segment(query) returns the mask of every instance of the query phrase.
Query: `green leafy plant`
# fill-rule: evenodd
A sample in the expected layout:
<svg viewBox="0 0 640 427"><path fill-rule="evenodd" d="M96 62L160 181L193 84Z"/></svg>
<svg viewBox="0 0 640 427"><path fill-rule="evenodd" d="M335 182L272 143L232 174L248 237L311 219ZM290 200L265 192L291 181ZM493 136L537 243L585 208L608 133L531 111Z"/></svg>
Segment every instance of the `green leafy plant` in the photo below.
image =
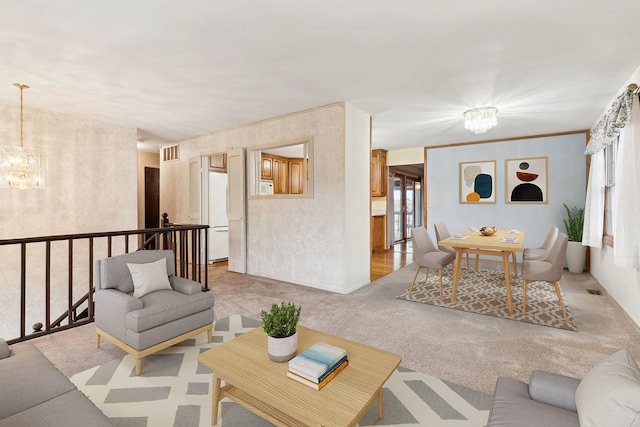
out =
<svg viewBox="0 0 640 427"><path fill-rule="evenodd" d="M567 233L568 239L569 241L578 242L582 241L583 234L584 212L584 208L578 208L575 206L570 209L564 202L563 204L567 214L567 218L563 220Z"/></svg>
<svg viewBox="0 0 640 427"><path fill-rule="evenodd" d="M300 316L301 308L300 306L296 307L292 302L285 303L283 300L280 305L273 303L270 313L264 310L261 311L261 316L265 333L269 336L277 338L283 338L295 334L298 321Z"/></svg>

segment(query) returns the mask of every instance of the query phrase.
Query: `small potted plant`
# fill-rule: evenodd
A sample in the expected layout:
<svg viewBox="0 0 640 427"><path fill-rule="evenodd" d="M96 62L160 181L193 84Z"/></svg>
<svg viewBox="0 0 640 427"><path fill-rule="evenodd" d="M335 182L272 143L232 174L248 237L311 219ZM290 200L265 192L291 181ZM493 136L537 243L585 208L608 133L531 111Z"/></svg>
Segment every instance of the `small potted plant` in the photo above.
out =
<svg viewBox="0 0 640 427"><path fill-rule="evenodd" d="M584 217L584 208L579 208L575 206L570 209L565 202L564 206L567 216L563 221L567 232L568 239L567 258L567 265L570 272L577 273L581 273L584 269L586 254L586 246L582 245Z"/></svg>
<svg viewBox="0 0 640 427"><path fill-rule="evenodd" d="M283 301L279 304L273 303L270 312L263 310L261 312L261 316L263 323L263 329L268 337L268 351L270 359L276 362L286 362L293 358L296 354L298 337L296 328L300 317L301 307L297 307L291 302L286 303Z"/></svg>

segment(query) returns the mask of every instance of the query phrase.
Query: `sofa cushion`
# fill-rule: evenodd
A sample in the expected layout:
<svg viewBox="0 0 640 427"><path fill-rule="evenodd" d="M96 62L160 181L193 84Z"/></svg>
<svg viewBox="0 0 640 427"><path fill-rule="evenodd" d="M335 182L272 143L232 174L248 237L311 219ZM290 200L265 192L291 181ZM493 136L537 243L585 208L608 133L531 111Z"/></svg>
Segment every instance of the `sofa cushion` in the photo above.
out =
<svg viewBox="0 0 640 427"><path fill-rule="evenodd" d="M168 290L172 289L168 278L166 264L166 259L163 258L157 261L143 264L126 263L131 274L134 288L133 295L134 297L139 298L149 293L159 290Z"/></svg>
<svg viewBox="0 0 640 427"><path fill-rule="evenodd" d="M140 298L144 305L142 309L129 312L126 316L125 320L127 329L137 332L141 332L208 309L213 308L213 296L207 292L200 292L196 294L187 295L171 290L161 290L146 295Z"/></svg>
<svg viewBox="0 0 640 427"><path fill-rule="evenodd" d="M111 257L96 261L96 273L97 281L96 286L102 289L107 289L114 288L126 293L130 293L134 291L133 281L129 270L126 264L131 263L143 264L156 261L163 258L166 258L168 276L175 275L175 264L173 252L169 250L142 250Z"/></svg>
<svg viewBox="0 0 640 427"><path fill-rule="evenodd" d="M105 427L113 425L105 415L83 394L79 391L75 389L59 396L53 397L49 400L4 419L0 420L0 427L14 427L18 426L41 427L89 427ZM33 382L31 385L36 386Z"/></svg>
<svg viewBox="0 0 640 427"><path fill-rule="evenodd" d="M600 362L586 374L576 391L576 404L581 426L586 427L605 426L628 427L640 427L640 371L627 349L619 351Z"/></svg>
<svg viewBox="0 0 640 427"><path fill-rule="evenodd" d="M8 417L50 400L54 397L61 395L75 389L74 385L32 344L12 345L12 355L7 358L0 360L0 382L3 386L3 393L0 399L0 419Z"/></svg>
<svg viewBox="0 0 640 427"><path fill-rule="evenodd" d="M9 357L10 353L10 350L8 345L5 340L0 338L0 359L3 359Z"/></svg>
<svg viewBox="0 0 640 427"><path fill-rule="evenodd" d="M527 384L510 378L500 377L496 383L493 405L489 417L487 427L538 427L543 426L566 427L580 427L577 413L568 410L538 402L530 398Z"/></svg>

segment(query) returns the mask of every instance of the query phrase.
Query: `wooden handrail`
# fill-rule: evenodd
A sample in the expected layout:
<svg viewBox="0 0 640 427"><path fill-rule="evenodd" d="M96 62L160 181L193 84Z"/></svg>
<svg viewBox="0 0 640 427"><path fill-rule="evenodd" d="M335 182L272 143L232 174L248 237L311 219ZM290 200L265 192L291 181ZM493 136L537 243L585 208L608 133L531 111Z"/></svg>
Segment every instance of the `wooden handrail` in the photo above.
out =
<svg viewBox="0 0 640 427"><path fill-rule="evenodd" d="M208 257L208 225L188 225L170 224L165 216L163 223L164 227L143 229L57 235L7 239L0 239L0 247L14 245L19 251L20 260L19 269L19 282L15 291L20 299L20 320L16 319L15 325L19 323L20 337L6 339L9 344L26 340L93 321L94 312L93 301L94 288L93 281L94 248L97 239L106 238L106 247L100 245L110 258L113 254L114 239L124 238L124 253L130 252L129 236L146 236L151 234L157 249L168 249L174 252L175 267L176 275L199 282L204 292L209 290L206 269ZM68 263L66 274L58 268L56 283L66 281L66 310L55 319L51 321L52 273L52 242L63 242L67 242ZM44 260L44 307L35 307L36 311L41 309L45 318L43 322L39 320L34 332L27 334L27 294L32 302L39 300L33 297L34 293L41 292L39 283L30 284L26 272L34 269L33 265ZM74 264L74 258L78 258L77 249L83 245L73 243L81 240L88 240L87 256L88 264L87 273L79 273ZM45 243L44 259L34 256L27 258L29 245ZM73 295L81 283L84 288L84 295L76 300ZM77 310L83 307L87 314L87 318L77 319ZM11 283L3 283L3 287L10 292ZM204 264L206 274L201 273ZM145 245L139 249L145 250Z"/></svg>

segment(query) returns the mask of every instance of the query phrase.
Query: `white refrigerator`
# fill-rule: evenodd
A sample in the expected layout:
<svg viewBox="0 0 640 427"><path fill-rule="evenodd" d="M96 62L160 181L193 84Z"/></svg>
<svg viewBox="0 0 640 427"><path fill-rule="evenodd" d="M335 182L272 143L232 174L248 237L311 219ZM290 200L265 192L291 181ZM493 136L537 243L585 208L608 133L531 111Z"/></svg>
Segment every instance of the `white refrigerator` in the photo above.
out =
<svg viewBox="0 0 640 427"><path fill-rule="evenodd" d="M208 233L209 237L208 257L210 262L225 260L228 258L228 234L227 199L227 173L209 172L209 224L210 228Z"/></svg>

